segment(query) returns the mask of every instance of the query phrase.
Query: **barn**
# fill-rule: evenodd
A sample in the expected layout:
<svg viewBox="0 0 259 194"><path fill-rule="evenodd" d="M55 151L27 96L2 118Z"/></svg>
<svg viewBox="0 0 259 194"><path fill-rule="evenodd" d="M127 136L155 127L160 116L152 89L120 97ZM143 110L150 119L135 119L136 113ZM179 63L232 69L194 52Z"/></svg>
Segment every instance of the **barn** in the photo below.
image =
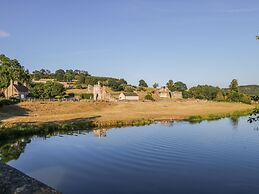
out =
<svg viewBox="0 0 259 194"><path fill-rule="evenodd" d="M137 93L131 92L130 93L122 92L119 96L119 100L122 101L138 101L139 99L139 97Z"/></svg>

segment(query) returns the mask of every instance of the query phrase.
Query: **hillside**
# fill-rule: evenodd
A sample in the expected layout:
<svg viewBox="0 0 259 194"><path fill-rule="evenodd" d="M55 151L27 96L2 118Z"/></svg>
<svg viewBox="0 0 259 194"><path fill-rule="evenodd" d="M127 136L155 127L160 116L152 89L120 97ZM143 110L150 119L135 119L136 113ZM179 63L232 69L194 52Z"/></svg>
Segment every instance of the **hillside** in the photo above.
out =
<svg viewBox="0 0 259 194"><path fill-rule="evenodd" d="M259 96L259 85L247 85L243 86L239 86L239 88L240 92L248 95L255 96Z"/></svg>

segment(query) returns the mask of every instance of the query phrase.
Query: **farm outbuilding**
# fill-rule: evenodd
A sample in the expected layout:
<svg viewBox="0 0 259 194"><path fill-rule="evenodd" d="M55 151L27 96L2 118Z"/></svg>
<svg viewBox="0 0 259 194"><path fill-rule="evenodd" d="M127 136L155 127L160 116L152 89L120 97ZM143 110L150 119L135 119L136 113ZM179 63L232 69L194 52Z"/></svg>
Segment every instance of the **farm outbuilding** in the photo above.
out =
<svg viewBox="0 0 259 194"><path fill-rule="evenodd" d="M139 99L139 95L137 93L131 92L130 93L122 92L119 96L119 100L121 101L125 100L123 101L138 101Z"/></svg>

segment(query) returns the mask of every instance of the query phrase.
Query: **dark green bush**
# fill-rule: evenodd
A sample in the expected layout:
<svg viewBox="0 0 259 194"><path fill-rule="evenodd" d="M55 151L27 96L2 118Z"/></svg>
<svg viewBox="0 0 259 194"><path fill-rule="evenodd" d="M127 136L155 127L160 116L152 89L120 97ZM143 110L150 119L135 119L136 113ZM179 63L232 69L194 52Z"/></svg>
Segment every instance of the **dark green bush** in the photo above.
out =
<svg viewBox="0 0 259 194"><path fill-rule="evenodd" d="M81 95L80 93L80 98L83 99L93 99L93 94L91 93L82 93Z"/></svg>
<svg viewBox="0 0 259 194"><path fill-rule="evenodd" d="M0 107L7 105L10 105L18 103L20 101L17 99L0 99Z"/></svg>
<svg viewBox="0 0 259 194"><path fill-rule="evenodd" d="M155 101L151 94L147 94L145 97L145 100Z"/></svg>

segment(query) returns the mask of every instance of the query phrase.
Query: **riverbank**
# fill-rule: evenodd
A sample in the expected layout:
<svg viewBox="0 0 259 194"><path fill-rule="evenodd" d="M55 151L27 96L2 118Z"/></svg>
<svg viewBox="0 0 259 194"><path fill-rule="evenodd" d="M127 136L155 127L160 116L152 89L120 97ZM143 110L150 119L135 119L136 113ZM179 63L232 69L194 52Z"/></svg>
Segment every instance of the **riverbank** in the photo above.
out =
<svg viewBox="0 0 259 194"><path fill-rule="evenodd" d="M21 136L46 135L58 131L68 131L85 130L94 128L107 127L137 126L150 124L156 121L170 121L183 120L193 122L199 122L203 120L213 120L228 117L237 117L247 115L251 113L254 107L255 106L237 103L225 103L201 101L162 101L160 102L123 102L119 103L101 102L24 102L17 105L8 106L1 108L0 114L2 117L0 131L0 139L3 140L14 139ZM5 114L2 113L6 110Z"/></svg>

